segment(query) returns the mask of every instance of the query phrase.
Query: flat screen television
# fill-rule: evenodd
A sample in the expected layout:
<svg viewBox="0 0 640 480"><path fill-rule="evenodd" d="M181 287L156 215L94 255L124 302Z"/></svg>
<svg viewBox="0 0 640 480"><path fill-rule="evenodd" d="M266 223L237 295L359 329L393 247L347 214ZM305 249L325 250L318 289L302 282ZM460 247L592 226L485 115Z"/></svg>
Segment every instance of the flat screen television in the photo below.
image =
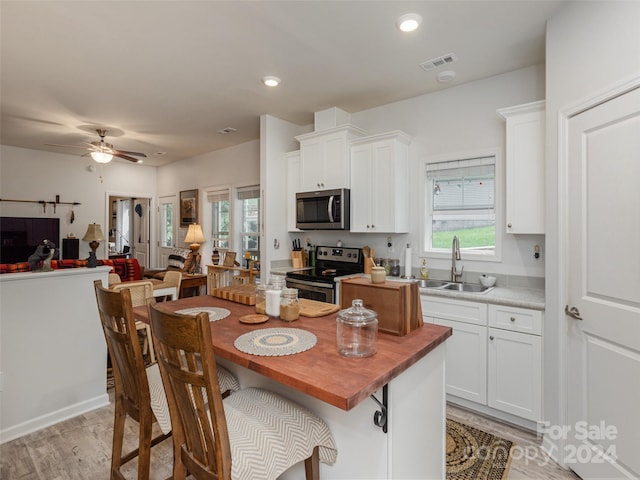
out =
<svg viewBox="0 0 640 480"><path fill-rule="evenodd" d="M11 263L26 262L30 255L34 253L37 247L42 241L46 239L54 242L57 248L60 249L60 218L1 217L0 218L0 263Z"/></svg>

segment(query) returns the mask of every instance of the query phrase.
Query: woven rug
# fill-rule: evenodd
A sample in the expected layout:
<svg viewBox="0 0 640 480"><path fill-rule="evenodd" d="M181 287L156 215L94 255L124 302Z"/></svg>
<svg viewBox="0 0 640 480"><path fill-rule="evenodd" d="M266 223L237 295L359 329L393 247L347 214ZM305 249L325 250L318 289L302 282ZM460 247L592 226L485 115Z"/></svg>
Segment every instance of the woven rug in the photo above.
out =
<svg viewBox="0 0 640 480"><path fill-rule="evenodd" d="M447 419L446 438L446 478L458 480L505 480L507 476L511 460L510 452L513 445L512 442L469 426Z"/></svg>

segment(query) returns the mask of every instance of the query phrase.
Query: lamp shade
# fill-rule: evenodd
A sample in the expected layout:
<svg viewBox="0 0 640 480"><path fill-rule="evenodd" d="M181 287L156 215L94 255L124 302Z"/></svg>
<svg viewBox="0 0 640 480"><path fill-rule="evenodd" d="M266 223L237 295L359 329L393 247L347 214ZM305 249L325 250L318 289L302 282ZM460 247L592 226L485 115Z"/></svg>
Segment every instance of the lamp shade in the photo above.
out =
<svg viewBox="0 0 640 480"><path fill-rule="evenodd" d="M89 241L87 242L96 241L103 241L105 238L100 225L95 223L89 225L87 231L82 239L84 241Z"/></svg>
<svg viewBox="0 0 640 480"><path fill-rule="evenodd" d="M203 233L202 228L199 224L190 224L185 238L185 243L202 243L206 241Z"/></svg>

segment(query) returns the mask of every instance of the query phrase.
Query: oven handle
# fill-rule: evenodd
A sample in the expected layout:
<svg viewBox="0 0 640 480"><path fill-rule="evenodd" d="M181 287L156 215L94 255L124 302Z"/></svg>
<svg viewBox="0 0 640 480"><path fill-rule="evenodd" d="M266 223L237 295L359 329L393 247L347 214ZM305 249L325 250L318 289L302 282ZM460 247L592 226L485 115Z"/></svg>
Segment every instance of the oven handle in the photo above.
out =
<svg viewBox="0 0 640 480"><path fill-rule="evenodd" d="M302 281L297 279L289 278L287 278L286 281L288 283L295 284L293 285L312 286L322 288L326 290L333 290L333 286L331 284L319 282L307 281L306 280Z"/></svg>

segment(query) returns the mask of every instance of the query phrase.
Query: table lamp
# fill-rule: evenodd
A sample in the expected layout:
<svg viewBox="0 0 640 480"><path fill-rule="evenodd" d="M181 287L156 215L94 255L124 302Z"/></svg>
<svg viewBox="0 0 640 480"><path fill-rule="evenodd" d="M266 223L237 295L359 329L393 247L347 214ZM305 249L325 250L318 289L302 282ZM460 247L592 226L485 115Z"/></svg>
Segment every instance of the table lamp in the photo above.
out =
<svg viewBox="0 0 640 480"><path fill-rule="evenodd" d="M200 269L200 257L199 253L200 244L206 241L201 226L195 223L189 225L185 239L185 243L190 243L189 247L191 250L191 257L190 261L185 262L185 269L190 273L198 273Z"/></svg>
<svg viewBox="0 0 640 480"><path fill-rule="evenodd" d="M93 268L97 267L97 263L96 250L100 244L99 242L104 240L105 238L100 225L95 223L88 225L87 231L82 239L84 241L88 241L90 246L91 250L87 259L87 267Z"/></svg>

